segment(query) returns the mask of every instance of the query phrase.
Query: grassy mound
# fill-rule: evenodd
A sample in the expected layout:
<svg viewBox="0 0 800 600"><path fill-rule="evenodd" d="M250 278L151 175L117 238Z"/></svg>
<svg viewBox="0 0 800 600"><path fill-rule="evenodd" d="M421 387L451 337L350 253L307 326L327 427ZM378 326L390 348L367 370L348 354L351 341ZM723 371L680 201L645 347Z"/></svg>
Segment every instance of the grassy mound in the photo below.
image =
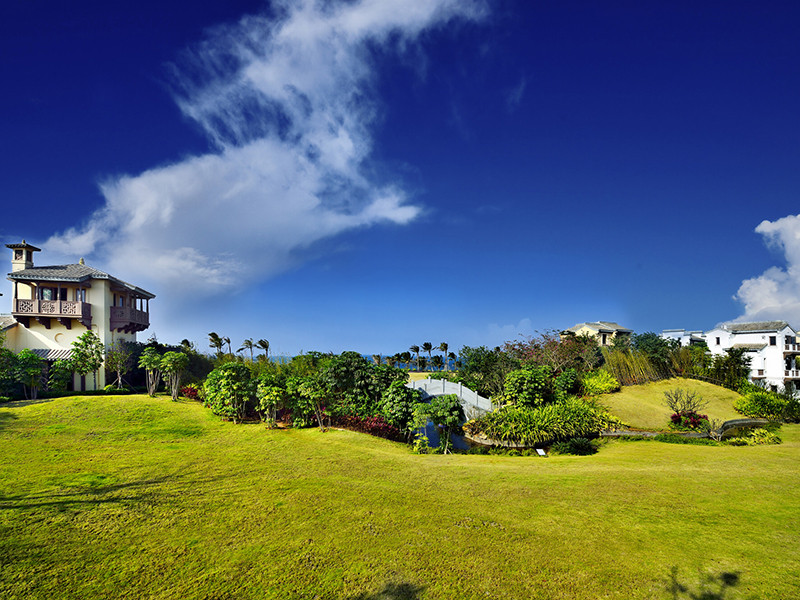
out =
<svg viewBox="0 0 800 600"><path fill-rule="evenodd" d="M546 459L459 455L412 455L404 445L347 431L269 430L260 425L236 425L219 421L196 403L173 403L169 399L129 396L60 399L24 406L15 402L0 409L0 598L342 598L355 600L483 598L646 599L703 597L704 592L724 589L724 598L800 598L800 546L792 542L800 537L800 426L783 427L783 445L739 448L610 442L592 457L552 456Z"/></svg>
<svg viewBox="0 0 800 600"><path fill-rule="evenodd" d="M743 417L733 409L733 402L740 397L738 393L706 382L680 378L672 378L642 385L624 386L620 392L600 396L601 403L609 408L610 412L634 428L650 430L662 430L668 427L671 412L664 403L664 391L682 388L696 393L709 403L701 412L713 419L722 421Z"/></svg>

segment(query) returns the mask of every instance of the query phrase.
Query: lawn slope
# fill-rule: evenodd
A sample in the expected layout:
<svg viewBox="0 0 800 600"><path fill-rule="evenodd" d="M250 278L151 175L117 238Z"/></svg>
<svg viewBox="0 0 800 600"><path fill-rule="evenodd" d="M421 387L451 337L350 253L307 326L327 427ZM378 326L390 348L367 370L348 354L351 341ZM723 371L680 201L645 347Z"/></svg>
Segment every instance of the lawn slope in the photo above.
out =
<svg viewBox="0 0 800 600"><path fill-rule="evenodd" d="M642 385L623 386L620 392L600 396L601 403L608 407L611 412L633 428L651 430L662 430L668 427L671 412L664 402L664 392L679 388L694 392L709 403L701 412L708 415L710 419L724 421L743 417L733 409L733 403L740 396L736 392L702 381L680 378L672 378Z"/></svg>
<svg viewBox="0 0 800 600"><path fill-rule="evenodd" d="M298 598L401 599L504 598L622 599L700 597L706 577L726 586L724 598L800 598L800 426L783 427L783 445L762 447L691 447L648 442L610 442L592 457L520 458L464 455L416 456L398 444L347 431L267 430L263 426L222 423L197 404L132 396L59 399L26 406L0 406L0 598ZM670 593L673 569L686 592Z"/></svg>

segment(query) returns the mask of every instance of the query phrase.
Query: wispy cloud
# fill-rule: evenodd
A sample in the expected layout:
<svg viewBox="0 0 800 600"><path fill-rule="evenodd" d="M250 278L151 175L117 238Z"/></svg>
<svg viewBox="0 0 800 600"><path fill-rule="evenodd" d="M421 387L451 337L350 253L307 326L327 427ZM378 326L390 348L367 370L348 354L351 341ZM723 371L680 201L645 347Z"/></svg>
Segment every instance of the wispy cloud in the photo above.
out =
<svg viewBox="0 0 800 600"><path fill-rule="evenodd" d="M114 177L100 184L106 203L83 225L55 235L47 243L48 251L91 257L138 281L158 281L161 289L174 292L191 285L192 293L223 290L242 275L264 279L299 263L309 245L349 230L381 224L406 225L418 216L422 208L411 201L401 181L377 180L369 167L373 131L381 111L375 90L376 66L373 50L377 46L403 52L426 30L444 26L456 19L480 19L485 11L479 0L363 0L359 2L323 2L284 0L273 5L273 16L247 16L235 25L215 28L203 42L189 50L174 69L175 98L184 114L198 123L210 141L213 151L138 174Z"/></svg>
<svg viewBox="0 0 800 600"><path fill-rule="evenodd" d="M785 266L773 266L758 276L743 281L738 291L734 297L744 304L745 313L738 320L784 319L796 326L800 326L800 215L791 215L774 221L764 221L754 230L763 236L768 246L783 254L785 261Z"/></svg>
<svg viewBox="0 0 800 600"><path fill-rule="evenodd" d="M506 107L509 113L514 112L521 104L527 85L527 78L523 76L517 84L506 92Z"/></svg>

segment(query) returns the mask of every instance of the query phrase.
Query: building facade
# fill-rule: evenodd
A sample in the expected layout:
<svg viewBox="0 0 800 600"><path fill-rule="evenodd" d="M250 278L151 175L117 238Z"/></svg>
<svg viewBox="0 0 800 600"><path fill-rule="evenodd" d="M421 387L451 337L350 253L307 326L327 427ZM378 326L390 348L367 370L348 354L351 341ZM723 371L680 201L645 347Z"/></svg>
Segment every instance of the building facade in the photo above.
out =
<svg viewBox="0 0 800 600"><path fill-rule="evenodd" d="M149 328L149 301L155 298L153 294L85 264L82 259L78 264L34 266L34 253L41 249L26 243L23 239L22 243L5 245L12 251L11 272L7 275L13 286L10 317L1 319L6 335L6 347L15 352L28 348L48 362L69 357L72 343L84 332L93 331L107 348L118 341L136 341L136 333ZM83 379L76 377L73 383L76 390L94 389L95 385L93 376ZM105 387L105 371L101 368L97 375L96 387Z"/></svg>
<svg viewBox="0 0 800 600"><path fill-rule="evenodd" d="M566 330L561 332L561 335L574 335L578 336L585 335L596 338L600 347L611 346L615 338L622 337L631 338L632 330L625 328L614 322L607 322L600 321L594 322L580 323Z"/></svg>
<svg viewBox="0 0 800 600"><path fill-rule="evenodd" d="M705 341L712 355L721 355L730 349L742 349L751 360L751 368L750 379L755 382L761 382L771 389L777 390L789 387L800 388L800 346L797 342L797 332L785 321L761 321L757 322L724 324L705 332L687 332L683 330L663 330L661 337L680 340L682 345L688 345Z"/></svg>

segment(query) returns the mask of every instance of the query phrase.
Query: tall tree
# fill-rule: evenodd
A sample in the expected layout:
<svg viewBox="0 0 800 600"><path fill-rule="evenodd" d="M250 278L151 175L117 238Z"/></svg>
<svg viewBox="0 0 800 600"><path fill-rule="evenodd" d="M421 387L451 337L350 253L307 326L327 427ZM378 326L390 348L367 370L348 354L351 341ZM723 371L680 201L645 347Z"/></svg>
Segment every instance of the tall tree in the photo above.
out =
<svg viewBox="0 0 800 600"><path fill-rule="evenodd" d="M216 349L218 359L222 354L222 350L224 343L223 339L215 332L211 332L208 334L209 340L209 347Z"/></svg>
<svg viewBox="0 0 800 600"><path fill-rule="evenodd" d="M255 361L254 360L254 348L256 347L252 339L250 338L244 340L241 347L236 352L241 352L246 349L250 350L251 358L251 362Z"/></svg>
<svg viewBox="0 0 800 600"><path fill-rule="evenodd" d="M71 359L77 373L82 376L93 373L94 377L94 388L97 389L97 372L102 365L105 352L105 349L99 337L92 331L88 331L79 336L72 344Z"/></svg>
<svg viewBox="0 0 800 600"><path fill-rule="evenodd" d="M223 342L228 345L228 354L230 355L234 354L232 352L231 341L230 337L224 336L226 337L222 337Z"/></svg>
<svg viewBox="0 0 800 600"><path fill-rule="evenodd" d="M419 370L419 357L420 347L417 345L413 345L411 346L410 346L409 350L416 355L416 359L415 366L416 370Z"/></svg>
<svg viewBox="0 0 800 600"><path fill-rule="evenodd" d="M155 348L151 347L147 347L141 354L138 365L141 368L145 369L148 392L149 396L154 397L160 381L161 373L161 357Z"/></svg>
<svg viewBox="0 0 800 600"><path fill-rule="evenodd" d="M441 350L443 352L444 356L444 366L445 370L449 370L448 365L448 351L449 345L445 342L441 342L437 348Z"/></svg>
<svg viewBox="0 0 800 600"><path fill-rule="evenodd" d="M189 364L189 358L185 353L181 352L168 351L162 356L160 365L162 373L166 376L166 381L170 389L173 402L178 400L180 389L181 376Z"/></svg>
<svg viewBox="0 0 800 600"><path fill-rule="evenodd" d="M17 355L16 359L15 372L17 381L22 384L26 399L36 399L38 390L40 386L43 373L43 360L30 349L23 349Z"/></svg>
<svg viewBox="0 0 800 600"><path fill-rule="evenodd" d="M106 353L105 363L108 370L116 373L117 378L114 386L118 389L122 389L122 376L128 373L131 367L131 363L132 351L128 343L123 340L117 340L107 348Z"/></svg>
<svg viewBox="0 0 800 600"><path fill-rule="evenodd" d="M255 344L257 348L264 350L265 354L266 357L270 356L269 355L270 344L268 340L264 339L259 339Z"/></svg>
<svg viewBox="0 0 800 600"><path fill-rule="evenodd" d="M431 342L424 342L422 345L422 350L428 353L428 360L430 361L432 357L431 358L431 354L433 347L433 346Z"/></svg>

